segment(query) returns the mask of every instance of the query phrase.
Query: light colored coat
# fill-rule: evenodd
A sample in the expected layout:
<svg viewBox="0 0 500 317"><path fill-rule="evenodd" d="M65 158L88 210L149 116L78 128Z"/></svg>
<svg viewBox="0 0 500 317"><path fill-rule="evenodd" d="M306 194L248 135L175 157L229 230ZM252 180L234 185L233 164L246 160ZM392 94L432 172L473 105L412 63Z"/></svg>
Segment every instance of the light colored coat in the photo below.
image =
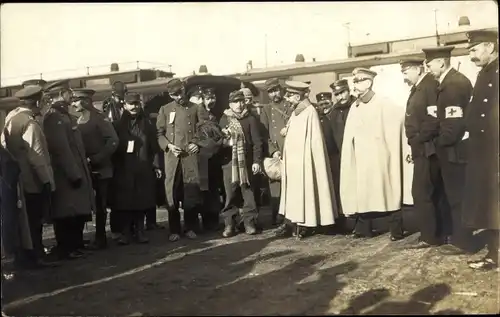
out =
<svg viewBox="0 0 500 317"><path fill-rule="evenodd" d="M340 194L343 211L345 215L351 215L370 212L386 212L399 210L403 203L403 192L411 189L411 185L405 185L403 181L404 175L404 156L403 144L406 140L404 136L404 125L405 109L397 105L380 95L375 94L366 104L358 100L353 104L347 119L342 149L341 162ZM404 180L411 182L411 178Z"/></svg>
<svg viewBox="0 0 500 317"><path fill-rule="evenodd" d="M327 226L335 223L335 219L338 215L334 193L334 189L328 155L323 137L321 124L316 110L309 100L304 100L291 115L284 145L282 171L281 196L279 212L292 222L305 227Z"/></svg>

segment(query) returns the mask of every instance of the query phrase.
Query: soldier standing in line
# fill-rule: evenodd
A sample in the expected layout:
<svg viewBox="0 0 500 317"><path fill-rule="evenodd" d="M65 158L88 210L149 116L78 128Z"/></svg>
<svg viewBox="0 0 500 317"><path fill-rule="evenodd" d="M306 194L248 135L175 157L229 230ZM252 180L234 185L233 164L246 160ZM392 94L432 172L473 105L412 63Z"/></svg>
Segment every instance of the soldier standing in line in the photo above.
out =
<svg viewBox="0 0 500 317"><path fill-rule="evenodd" d="M467 108L465 118L466 132L470 138L467 150L468 161L465 172L465 185L468 191L464 192L462 221L466 227L488 229L487 249L488 251L485 257L467 262L470 268L478 270L490 270L498 267L499 247L500 212L498 207L499 197L499 110L499 71L498 48L498 31L472 31L467 34L469 39L469 54L471 61L481 68L476 81L470 102Z"/></svg>
<svg viewBox="0 0 500 317"><path fill-rule="evenodd" d="M95 91L91 89L75 89L73 92L73 106L80 115L77 121L82 138L88 163L92 174L92 184L96 194L96 231L95 240L93 246L99 249L107 248L106 230L108 186L113 174L113 168L111 158L118 145L118 138L113 126L98 110L93 107L92 100Z"/></svg>
<svg viewBox="0 0 500 317"><path fill-rule="evenodd" d="M437 110L437 98L439 82L429 73L424 72L424 58L409 58L401 61L401 70L405 82L412 87L407 101L405 121L405 131L411 150L411 159L414 165L414 169L412 185L412 194L414 201L414 207L418 216L418 225L420 236L417 244L411 247L417 249L435 246L442 244L439 229L443 226L439 222L438 214L440 206L439 202L445 200L440 168L433 139L439 134L439 124L433 120Z"/></svg>
<svg viewBox="0 0 500 317"><path fill-rule="evenodd" d="M86 222L92 221L92 212L95 208L95 203L90 172L81 135L78 129L76 121L68 112L72 97L72 92L68 84L68 80L62 80L49 85L45 91L51 98L51 107L44 116L43 127L47 142L54 174L56 188L53 196L51 213L54 223L54 230L57 243L56 254L60 259L72 259L84 256L83 230Z"/></svg>
<svg viewBox="0 0 500 317"><path fill-rule="evenodd" d="M435 137L436 152L439 162L447 203L440 214L444 227L442 231L444 245L439 249L446 254L460 254L469 251L471 247L472 231L462 226L462 201L464 192L465 166L467 162L466 147L468 141L465 134L465 127L464 112L469 102L472 92L472 86L470 80L464 75L453 68L450 63L452 46L424 49L426 64L430 71L439 82L437 101L437 110L436 117L431 116L431 120L439 123L439 134Z"/></svg>
<svg viewBox="0 0 500 317"><path fill-rule="evenodd" d="M196 142L196 127L199 121L198 116L198 107L187 99L184 83L179 79L172 79L167 84L167 90L173 101L161 107L157 120L157 135L160 148L164 151L165 161L165 185L170 232L169 241L179 241L182 231L179 208L181 201L184 214L185 233L188 238L193 239L197 237L195 232L199 225L198 214L203 202L199 182L198 157L199 147Z"/></svg>
<svg viewBox="0 0 500 317"><path fill-rule="evenodd" d="M265 131L263 137L265 141L264 152L266 156L282 159L282 155L284 142L284 132L286 124L290 116L291 109L288 109L285 105L284 94L285 96L285 89L279 80L275 78L276 79L270 79L265 82L265 87L271 101L269 104L263 106L260 118L262 124ZM273 225L280 223L284 220L283 216L278 219L279 215L279 206L281 191L281 181L270 181L269 185L271 198L272 220Z"/></svg>

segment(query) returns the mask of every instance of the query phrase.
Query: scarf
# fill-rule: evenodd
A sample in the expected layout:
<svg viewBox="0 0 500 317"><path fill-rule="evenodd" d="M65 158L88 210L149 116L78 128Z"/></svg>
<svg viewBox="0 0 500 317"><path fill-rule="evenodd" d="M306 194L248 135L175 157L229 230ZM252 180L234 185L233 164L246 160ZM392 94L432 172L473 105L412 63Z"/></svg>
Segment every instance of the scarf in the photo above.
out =
<svg viewBox="0 0 500 317"><path fill-rule="evenodd" d="M226 109L224 113L228 118L229 125L228 126L232 142L232 183L236 183L242 185L249 185L249 177L246 164L245 152L245 148L246 142L242 126L239 120L244 118L248 115L248 111L246 108L242 113L238 114L234 112L230 109Z"/></svg>

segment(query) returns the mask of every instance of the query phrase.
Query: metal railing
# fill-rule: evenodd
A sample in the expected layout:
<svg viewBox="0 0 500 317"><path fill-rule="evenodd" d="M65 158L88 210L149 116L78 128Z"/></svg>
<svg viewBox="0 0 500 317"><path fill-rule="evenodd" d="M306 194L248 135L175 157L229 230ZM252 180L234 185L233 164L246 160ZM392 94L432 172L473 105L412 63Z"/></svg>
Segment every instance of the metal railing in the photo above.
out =
<svg viewBox="0 0 500 317"><path fill-rule="evenodd" d="M0 87L3 87L16 85L20 85L23 81L31 79L43 79L48 81L61 79L72 78L94 75L105 74L111 72L110 69L111 63L104 65L95 65L78 68L60 70L45 72L28 74L24 75L8 77L2 77ZM132 61L128 62L121 62L117 63L119 67L119 71L129 71L139 69L151 69L172 72L172 65L164 63L144 61Z"/></svg>

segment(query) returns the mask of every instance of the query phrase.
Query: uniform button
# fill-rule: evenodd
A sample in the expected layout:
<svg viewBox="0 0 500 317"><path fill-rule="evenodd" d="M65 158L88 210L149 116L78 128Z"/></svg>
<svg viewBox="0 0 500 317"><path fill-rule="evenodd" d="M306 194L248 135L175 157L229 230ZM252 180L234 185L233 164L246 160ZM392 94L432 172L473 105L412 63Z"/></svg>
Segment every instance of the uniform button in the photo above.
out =
<svg viewBox="0 0 500 317"><path fill-rule="evenodd" d="M484 133L484 130L482 130L480 131Z"/></svg>
<svg viewBox="0 0 500 317"><path fill-rule="evenodd" d="M491 87L492 87L492 83L489 83L488 86Z"/></svg>
<svg viewBox="0 0 500 317"><path fill-rule="evenodd" d="M191 122L188 122L188 125L191 125Z"/></svg>
<svg viewBox="0 0 500 317"><path fill-rule="evenodd" d="M187 131L190 133L191 133L191 130Z"/></svg>
<svg viewBox="0 0 500 317"><path fill-rule="evenodd" d="M488 99L484 99L483 102L488 102Z"/></svg>
<svg viewBox="0 0 500 317"><path fill-rule="evenodd" d="M481 113L481 117L485 117L485 116L484 112L482 115Z"/></svg>

